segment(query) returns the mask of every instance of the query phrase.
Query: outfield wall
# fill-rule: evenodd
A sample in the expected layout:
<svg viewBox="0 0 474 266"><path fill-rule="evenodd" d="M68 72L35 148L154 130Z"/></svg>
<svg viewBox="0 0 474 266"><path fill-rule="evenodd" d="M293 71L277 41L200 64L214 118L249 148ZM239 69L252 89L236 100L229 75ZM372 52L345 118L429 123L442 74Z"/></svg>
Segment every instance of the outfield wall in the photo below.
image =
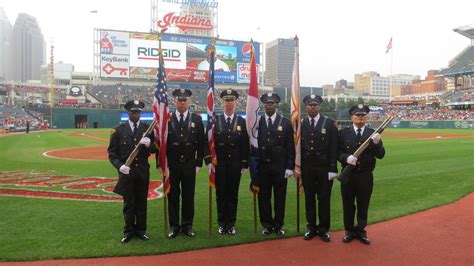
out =
<svg viewBox="0 0 474 266"><path fill-rule="evenodd" d="M120 114L126 111L119 109L115 110L97 109L86 109L74 108L68 109L62 108L53 110L53 125L58 128L110 128L114 127L120 123ZM464 120L460 121L393 121L388 127L395 128L430 128L434 129L438 128L455 129L474 129L474 120ZM343 127L352 124L351 120L338 120L338 126ZM383 122L381 121L369 121L370 126L375 128Z"/></svg>

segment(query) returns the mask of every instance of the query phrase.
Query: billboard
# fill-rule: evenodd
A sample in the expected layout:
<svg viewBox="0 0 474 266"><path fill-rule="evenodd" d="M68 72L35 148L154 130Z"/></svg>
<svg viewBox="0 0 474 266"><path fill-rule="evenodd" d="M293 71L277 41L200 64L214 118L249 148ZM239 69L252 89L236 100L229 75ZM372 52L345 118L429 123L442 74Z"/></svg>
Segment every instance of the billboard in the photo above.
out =
<svg viewBox="0 0 474 266"><path fill-rule="evenodd" d="M100 30L100 77L106 78L155 79L159 60L158 42L156 34L105 30ZM208 71L209 65L206 50L206 46L211 43L211 38L176 34L163 34L162 39L163 58L168 81L206 83L208 79ZM250 52L251 42L229 40L216 40L215 83L249 83ZM259 64L260 44L254 42L257 66Z"/></svg>

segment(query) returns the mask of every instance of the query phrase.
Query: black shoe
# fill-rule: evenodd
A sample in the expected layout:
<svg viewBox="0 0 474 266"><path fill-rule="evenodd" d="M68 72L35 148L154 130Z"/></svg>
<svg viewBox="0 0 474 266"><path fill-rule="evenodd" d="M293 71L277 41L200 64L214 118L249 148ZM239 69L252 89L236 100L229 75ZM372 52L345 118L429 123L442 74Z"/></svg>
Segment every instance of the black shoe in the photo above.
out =
<svg viewBox="0 0 474 266"><path fill-rule="evenodd" d="M355 238L355 234L351 232L346 231L346 232L343 238L343 242L345 243L349 243Z"/></svg>
<svg viewBox="0 0 474 266"><path fill-rule="evenodd" d="M285 235L285 231L281 228L280 228L276 230L276 235L281 236Z"/></svg>
<svg viewBox="0 0 474 266"><path fill-rule="evenodd" d="M331 240L330 236L327 232L325 233L321 233L320 236L321 240L325 242L330 242Z"/></svg>
<svg viewBox="0 0 474 266"><path fill-rule="evenodd" d="M360 242L366 245L370 245L371 243L371 242L367 237L366 235L363 235L359 237Z"/></svg>
<svg viewBox="0 0 474 266"><path fill-rule="evenodd" d="M183 230L183 232L186 236L190 237L194 237L195 235L195 233L190 229L188 230Z"/></svg>
<svg viewBox="0 0 474 266"><path fill-rule="evenodd" d="M309 240L314 239L312 238L316 235L316 231L310 231L312 230L308 231L304 234L304 240Z"/></svg>
<svg viewBox="0 0 474 266"><path fill-rule="evenodd" d="M265 236L267 236L271 234L272 232L272 230L267 228L264 228L262 231L262 235Z"/></svg>
<svg viewBox="0 0 474 266"><path fill-rule="evenodd" d="M145 234L138 234L138 238L144 241L148 241L149 239L149 237Z"/></svg>
<svg viewBox="0 0 474 266"><path fill-rule="evenodd" d="M176 231L172 231L168 234L168 238L171 239L175 238L178 234L178 232Z"/></svg>
<svg viewBox="0 0 474 266"><path fill-rule="evenodd" d="M225 235L226 233L226 231L224 227L220 226L218 230L218 233L221 235Z"/></svg>
<svg viewBox="0 0 474 266"><path fill-rule="evenodd" d="M232 236L236 234L236 230L234 226L230 227L227 231L227 234L232 235Z"/></svg>
<svg viewBox="0 0 474 266"><path fill-rule="evenodd" d="M121 239L121 243L124 244L129 242L133 237L133 235L126 235Z"/></svg>

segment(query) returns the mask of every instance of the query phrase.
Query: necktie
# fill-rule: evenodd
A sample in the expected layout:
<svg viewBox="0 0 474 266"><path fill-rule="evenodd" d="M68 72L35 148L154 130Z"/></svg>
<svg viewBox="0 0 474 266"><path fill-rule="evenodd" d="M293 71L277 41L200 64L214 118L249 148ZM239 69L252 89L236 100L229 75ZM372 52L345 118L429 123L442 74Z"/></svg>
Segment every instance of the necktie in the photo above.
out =
<svg viewBox="0 0 474 266"><path fill-rule="evenodd" d="M359 142L361 138L361 128L358 128L357 131L357 136Z"/></svg>
<svg viewBox="0 0 474 266"><path fill-rule="evenodd" d="M180 114L180 118L179 122L182 127L184 124L184 114L182 113Z"/></svg>
<svg viewBox="0 0 474 266"><path fill-rule="evenodd" d="M272 122L271 118L268 118L268 128L272 127Z"/></svg>
<svg viewBox="0 0 474 266"><path fill-rule="evenodd" d="M311 128L314 128L315 124L315 122L314 118L311 118Z"/></svg>
<svg viewBox="0 0 474 266"><path fill-rule="evenodd" d="M133 136L136 137L138 131L137 127L137 123L134 123L133 126Z"/></svg>
<svg viewBox="0 0 474 266"><path fill-rule="evenodd" d="M229 117L227 117L227 127L230 127L231 123L231 118Z"/></svg>

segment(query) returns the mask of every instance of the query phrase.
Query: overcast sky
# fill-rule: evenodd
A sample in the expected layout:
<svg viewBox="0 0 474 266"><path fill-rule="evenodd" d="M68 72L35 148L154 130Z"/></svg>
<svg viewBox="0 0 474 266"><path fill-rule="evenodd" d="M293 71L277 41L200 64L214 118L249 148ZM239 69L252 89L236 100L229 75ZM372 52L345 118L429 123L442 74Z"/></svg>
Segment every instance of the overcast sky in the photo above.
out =
<svg viewBox="0 0 474 266"><path fill-rule="evenodd" d="M219 34L222 39L251 40L268 42L278 38L292 38L297 34L300 39L300 72L302 86L320 86L326 84L333 84L340 79L353 81L355 72L376 71L383 75L389 75L391 71L391 55L384 52L389 41L393 36L393 73L420 75L424 79L428 70L446 67L451 59L471 43L468 39L454 32L453 28L474 23L474 0L431 1L385 0L341 0L321 1L301 0L283 1L219 0ZM92 58L93 27L146 32L150 30L150 0L92 0L71 1L57 0L44 1L32 0L0 0L0 5L5 11L12 26L15 21L18 13L27 13L37 18L48 45L47 51L49 63L49 50L50 40L54 39L55 51L55 60L73 64L77 71L92 71L93 57ZM90 10L98 10L96 15Z"/></svg>

